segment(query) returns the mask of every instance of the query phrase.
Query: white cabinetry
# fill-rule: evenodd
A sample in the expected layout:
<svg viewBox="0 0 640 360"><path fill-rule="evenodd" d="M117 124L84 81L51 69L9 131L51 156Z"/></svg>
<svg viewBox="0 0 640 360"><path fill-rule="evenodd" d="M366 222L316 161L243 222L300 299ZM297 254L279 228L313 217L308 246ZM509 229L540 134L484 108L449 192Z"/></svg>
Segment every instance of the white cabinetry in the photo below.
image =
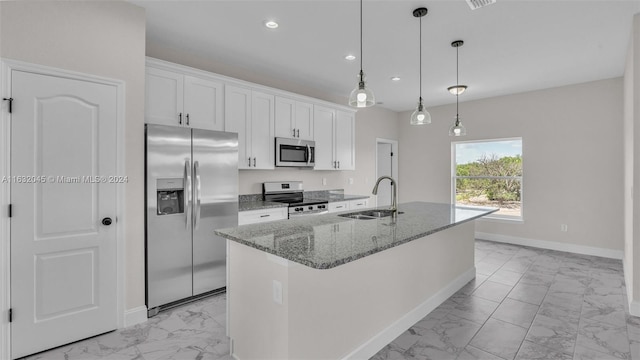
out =
<svg viewBox="0 0 640 360"><path fill-rule="evenodd" d="M341 202L330 202L328 205L328 211L329 213L338 212L349 210L349 202L347 201L343 201Z"/></svg>
<svg viewBox="0 0 640 360"><path fill-rule="evenodd" d="M274 96L266 93L256 91L246 88L230 85L226 85L225 90L225 127L226 131L238 133L239 143L239 169L274 169Z"/></svg>
<svg viewBox="0 0 640 360"><path fill-rule="evenodd" d="M349 201L349 210L354 210L366 208L368 207L368 199L361 199L357 200L353 200Z"/></svg>
<svg viewBox="0 0 640 360"><path fill-rule="evenodd" d="M222 108L223 94L223 83L212 79L197 77L180 73L179 70L171 71L150 67L146 68L145 122L164 125L179 126L185 126L202 129L224 131L224 125Z"/></svg>
<svg viewBox="0 0 640 360"><path fill-rule="evenodd" d="M316 105L314 108L314 136L316 144L316 153L315 170L355 170L355 148L354 135L355 117L353 113Z"/></svg>
<svg viewBox="0 0 640 360"><path fill-rule="evenodd" d="M238 213L238 225L243 225L259 223L287 219L288 217L288 207L282 207L280 208L260 209L258 210L242 211Z"/></svg>
<svg viewBox="0 0 640 360"><path fill-rule="evenodd" d="M303 102L280 96L275 96L275 137L296 138L306 140L313 140L313 105L309 103Z"/></svg>

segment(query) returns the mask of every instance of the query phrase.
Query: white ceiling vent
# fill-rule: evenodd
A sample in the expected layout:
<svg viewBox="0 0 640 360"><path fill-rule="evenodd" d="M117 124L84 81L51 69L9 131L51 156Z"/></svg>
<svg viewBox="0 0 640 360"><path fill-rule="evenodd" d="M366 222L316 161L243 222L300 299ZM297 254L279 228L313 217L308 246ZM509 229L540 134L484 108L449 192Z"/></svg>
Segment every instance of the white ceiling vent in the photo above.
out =
<svg viewBox="0 0 640 360"><path fill-rule="evenodd" d="M473 10L486 6L490 5L496 2L496 0L466 0L466 1L472 10Z"/></svg>

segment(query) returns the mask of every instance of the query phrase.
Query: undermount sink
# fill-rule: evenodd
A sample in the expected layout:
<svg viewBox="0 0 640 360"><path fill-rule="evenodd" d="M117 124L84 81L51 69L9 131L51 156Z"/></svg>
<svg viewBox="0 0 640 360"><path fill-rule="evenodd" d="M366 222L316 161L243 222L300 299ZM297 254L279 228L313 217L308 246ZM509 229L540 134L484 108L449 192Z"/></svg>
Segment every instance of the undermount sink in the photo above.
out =
<svg viewBox="0 0 640 360"><path fill-rule="evenodd" d="M367 210L356 212L337 215L343 217L361 220L369 220L381 218L391 216L393 212L392 210L383 210L378 209L374 210ZM401 214L402 212L397 213Z"/></svg>

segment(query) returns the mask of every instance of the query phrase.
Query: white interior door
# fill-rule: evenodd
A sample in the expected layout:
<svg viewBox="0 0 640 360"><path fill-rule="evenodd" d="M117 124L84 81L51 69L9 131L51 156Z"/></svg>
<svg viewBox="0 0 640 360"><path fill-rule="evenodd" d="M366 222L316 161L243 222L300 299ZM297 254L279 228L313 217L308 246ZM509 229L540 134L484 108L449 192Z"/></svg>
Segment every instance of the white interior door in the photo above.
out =
<svg viewBox="0 0 640 360"><path fill-rule="evenodd" d="M13 70L11 76L14 105L11 120L11 200L13 213L11 219L11 306L13 310L13 320L11 324L12 358L20 357L112 330L117 327L116 276L116 183L107 177L116 175L116 87L84 81L41 75ZM108 226L106 218L112 218L112 224Z"/></svg>
<svg viewBox="0 0 640 360"><path fill-rule="evenodd" d="M377 143L377 179L381 176L389 176L393 177L392 170L392 144L388 143ZM391 182L388 180L384 180L379 184L377 199L377 206L391 206Z"/></svg>

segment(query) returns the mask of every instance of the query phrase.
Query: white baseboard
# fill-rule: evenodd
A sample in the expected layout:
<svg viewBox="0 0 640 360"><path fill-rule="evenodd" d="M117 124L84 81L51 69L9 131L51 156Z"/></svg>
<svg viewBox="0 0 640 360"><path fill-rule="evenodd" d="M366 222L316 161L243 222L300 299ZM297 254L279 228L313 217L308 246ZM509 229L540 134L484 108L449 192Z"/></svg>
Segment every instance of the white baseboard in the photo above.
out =
<svg viewBox="0 0 640 360"><path fill-rule="evenodd" d="M147 320L147 309L145 305L130 309L125 311L124 322L124 327L127 327L146 322Z"/></svg>
<svg viewBox="0 0 640 360"><path fill-rule="evenodd" d="M379 351L412 326L427 315L475 277L476 273L475 267L468 270L456 278L448 285L389 326L346 356L342 359L369 359Z"/></svg>
<svg viewBox="0 0 640 360"><path fill-rule="evenodd" d="M640 317L640 302L636 300L629 300L629 314L633 316Z"/></svg>
<svg viewBox="0 0 640 360"><path fill-rule="evenodd" d="M475 238L478 239L487 240L506 243L546 249L574 253L616 259L623 259L623 250L617 250L580 245L567 243L563 243L552 241L540 240L511 236L480 232L475 232Z"/></svg>

